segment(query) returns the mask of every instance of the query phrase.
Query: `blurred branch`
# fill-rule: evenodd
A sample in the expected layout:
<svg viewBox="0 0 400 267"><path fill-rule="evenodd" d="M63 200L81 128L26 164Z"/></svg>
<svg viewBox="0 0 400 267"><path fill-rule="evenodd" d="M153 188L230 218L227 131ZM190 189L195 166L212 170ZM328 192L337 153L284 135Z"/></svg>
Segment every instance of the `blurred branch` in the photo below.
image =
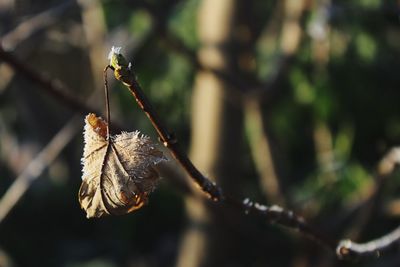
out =
<svg viewBox="0 0 400 267"><path fill-rule="evenodd" d="M62 14L64 14L68 9L76 4L76 0L67 0L56 6L48 9L47 10L32 17L22 22L14 29L8 33L4 35L1 39L1 45L7 50L14 50L16 46L22 42L30 37L39 33L47 29L49 26L53 25L62 18Z"/></svg>
<svg viewBox="0 0 400 267"><path fill-rule="evenodd" d="M275 205L270 207L258 204L247 199L241 201L224 194L222 189L203 175L193 164L184 152L179 148L177 140L173 134L169 132L143 92L132 70L124 63L116 59L117 55L115 53L112 62L112 67L114 70L115 78L123 83L129 90L135 98L139 106L145 113L158 133L161 142L169 149L171 153L191 178L210 199L215 202L228 205L236 208L247 214L251 213L262 217L267 221L271 223L275 223L298 231L313 239L331 249L334 250L336 246L335 242L324 236L311 226L301 217L293 213ZM118 57L123 55L118 54Z"/></svg>
<svg viewBox="0 0 400 267"><path fill-rule="evenodd" d="M82 28L83 28L87 46L87 52L89 56L90 65L91 71L93 75L94 88L99 88L102 86L103 82L100 75L95 75L102 72L104 63L106 51L105 44L105 37L107 34L106 24L102 8L100 1L96 0L86 0L82 1L78 1L81 9L82 24ZM104 60L100 59L104 58Z"/></svg>
<svg viewBox="0 0 400 267"><path fill-rule="evenodd" d="M256 99L261 99L262 103L268 106L272 105L276 100L285 93L281 84L288 74L291 66L300 47L304 36L303 31L305 24L305 19L308 13L307 10L307 1L289 0L283 1L284 18L282 24L280 47L281 53L280 57L274 68L274 72L270 74L267 80L261 84L259 88L252 93L252 97ZM267 28L266 35L270 34L269 33ZM262 38L266 36L259 36Z"/></svg>
<svg viewBox="0 0 400 267"><path fill-rule="evenodd" d="M81 125L79 116L75 116L62 128L46 146L28 165L24 171L19 175L0 201L0 223L6 216L28 189L32 182L39 177L47 166L49 166L78 131ZM28 66L23 62L19 60L11 53L5 51L0 44L0 59L8 64L18 73L23 75L39 85L38 88L54 98L62 104L73 110L83 113L96 112L94 108L90 107L70 93L74 91L63 84L60 81L51 79L32 68ZM95 40L103 37L97 37L90 36L88 39L89 46L93 47ZM64 10L60 7L66 8L68 3L75 3L75 1L69 1L57 8L54 12ZM95 95L97 92L96 90L89 98L88 103L93 103L95 99ZM89 12L92 6L89 5L82 8L84 11ZM122 128L115 122L113 128L116 130ZM134 46L131 50L136 51L138 47ZM49 13L54 15L53 11ZM44 13L49 15L47 11ZM44 17L38 16L42 19Z"/></svg>
<svg viewBox="0 0 400 267"><path fill-rule="evenodd" d="M187 47L182 41L171 32L163 32L161 37L167 47L168 48L182 55L188 59L192 63L194 67L200 70L207 71L217 76L229 85L232 89L237 91L236 93L242 94L251 89L260 87L261 83L254 81L253 82L245 81L238 77L230 74L222 70L207 66L201 63L196 54L196 52Z"/></svg>
<svg viewBox="0 0 400 267"><path fill-rule="evenodd" d="M382 252L391 248L397 245L400 238L400 226L388 234L379 238L366 243L358 243L354 242L349 239L341 240L336 250L337 254L340 258L349 259L370 257L373 256L378 257ZM361 232L373 214L380 201L384 186L388 176L391 174L400 163L400 147L395 147L385 154L378 164L378 170L377 172L378 176L375 188L373 193L363 206L363 210L361 218L363 223L357 223L357 233Z"/></svg>
<svg viewBox="0 0 400 267"><path fill-rule="evenodd" d="M4 61L9 65L17 72L39 85L37 88L54 97L58 101L62 104L67 106L73 110L75 110L85 114L94 111L95 109L88 106L79 99L70 93L74 91L57 80L53 80L48 77L25 64L25 62L21 61L15 57L12 53L5 51L0 44L0 60Z"/></svg>
<svg viewBox="0 0 400 267"><path fill-rule="evenodd" d="M27 43L30 38L36 36L45 31L51 26L55 25L59 21L62 19L62 15L77 4L75 0L68 0L63 2L57 6L50 8L45 11L31 17L19 23L17 27L5 34L0 38L0 46L2 46L4 50L9 51L14 51L20 48L21 44ZM14 76L14 72L11 71L8 65L0 64L0 74L3 78L0 84L0 91L7 86ZM34 45L31 44L26 46L30 49L34 49Z"/></svg>
<svg viewBox="0 0 400 267"><path fill-rule="evenodd" d="M282 93L283 89L279 87L280 83L287 75L293 57L298 51L303 33L302 28L302 21L305 14L305 1L293 0L287 0L278 3L274 13L273 18L277 19L282 17L281 8L283 8L282 38L280 42L281 57L278 66L259 90L253 90L247 98L245 102L245 107L246 121L253 134L249 134L249 143L253 157L254 163L259 175L263 191L269 199L274 203L284 204L285 200L281 190L270 146L270 143L265 123L266 119L262 109L265 105L269 109L278 95ZM272 19L266 26L260 38L260 42L270 39L278 39L278 32L270 30L271 25L276 22Z"/></svg>
<svg viewBox="0 0 400 267"><path fill-rule="evenodd" d="M56 101L72 110L85 114L92 112L100 114L99 110L87 104L71 93L77 90L68 87L58 80L53 79L41 73L13 55L13 53L7 51L2 47L0 39L0 62L3 61L15 71L29 79L38 85L37 88L52 97L56 99ZM156 35L154 30L153 30L143 38L147 39L145 40L129 42L127 52L130 57L135 54L140 53L141 49L147 44L147 40L151 39L152 36ZM118 122L113 123L113 130L123 129ZM95 103L93 94L89 99L88 103Z"/></svg>
<svg viewBox="0 0 400 267"><path fill-rule="evenodd" d="M301 26L307 13L305 7L300 4L300 9L295 11L295 14L288 14L289 19L283 24L283 38L281 44L283 53L277 63L274 72L269 76L267 80L262 82L254 77L250 80L248 79L244 80L236 75L232 75L222 70L210 67L201 63L196 54L196 52L189 48L176 36L171 32L166 29L158 30L159 36L163 40L165 45L170 49L186 57L193 65L196 69L207 71L217 76L230 86L231 92L235 94L235 99L243 99L243 97L259 99L266 104L273 103L277 97L282 96L285 90L279 90L281 82L287 74L294 60L295 53L298 49L301 42L302 34ZM154 20L159 21L160 19L152 11L152 9L148 9ZM299 9L299 6L294 7Z"/></svg>
<svg viewBox="0 0 400 267"><path fill-rule="evenodd" d="M339 258L344 259L357 259L375 257L380 257L381 253L394 247L399 245L400 237L400 226L394 230L386 235L374 240L364 243L357 243L350 240L344 240L340 241L337 247L336 252Z"/></svg>
<svg viewBox="0 0 400 267"><path fill-rule="evenodd" d="M27 166L25 170L19 175L0 200L0 224L7 215L24 194L32 183L35 180L42 174L46 167L50 165L63 149L72 139L74 135L78 132L81 119L79 116L76 116L68 122L53 138L31 162Z"/></svg>
<svg viewBox="0 0 400 267"><path fill-rule="evenodd" d="M394 147L382 158L378 165L378 175L384 178L391 174L400 163L400 147Z"/></svg>
<svg viewBox="0 0 400 267"><path fill-rule="evenodd" d="M390 174L392 174L395 169L400 163L400 147L394 147L387 152L383 157L378 164L375 182L375 185L370 195L364 202L361 207L359 218L354 225L352 231L350 231L352 238L356 239L364 229L372 217L376 212L381 203L385 185L388 178Z"/></svg>
<svg viewBox="0 0 400 267"><path fill-rule="evenodd" d="M269 77L266 81L261 81L257 79L245 80L236 75L232 75L222 70L203 65L197 57L196 52L187 47L180 39L170 32L161 33L159 37L162 38L166 46L170 49L184 56L192 63L195 68L212 73L229 85L230 94L229 97L239 102L245 98L252 98L260 100L264 104L271 104L275 102L278 97L284 95L284 90L280 87L281 83L287 75L294 60L294 54L283 54L276 65L274 72Z"/></svg>
<svg viewBox="0 0 400 267"><path fill-rule="evenodd" d="M282 193L272 154L269 137L265 128L265 120L260 103L261 102L254 99L249 99L245 104L245 116L246 126L249 130L248 138L253 160L258 173L262 189L268 200L273 203L285 204L285 199Z"/></svg>
<svg viewBox="0 0 400 267"><path fill-rule="evenodd" d="M167 11L159 12L158 9L151 5L141 5L141 7L148 11L152 17L155 22L155 32L157 33L157 37L161 39L166 47L182 55L188 59L194 67L200 70L208 71L212 73L220 78L239 93L243 93L250 88L256 87L260 84L248 85L251 84L249 81L244 81L236 76L230 74L224 71L202 64L198 58L196 52L188 47L176 36L170 31L166 27L165 21L168 17L170 10L173 6L168 6Z"/></svg>

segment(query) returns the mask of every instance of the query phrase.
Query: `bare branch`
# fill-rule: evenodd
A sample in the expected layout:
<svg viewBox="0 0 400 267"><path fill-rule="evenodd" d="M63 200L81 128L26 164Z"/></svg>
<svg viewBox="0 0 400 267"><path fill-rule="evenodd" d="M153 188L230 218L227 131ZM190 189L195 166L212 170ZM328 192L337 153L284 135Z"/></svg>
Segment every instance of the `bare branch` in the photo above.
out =
<svg viewBox="0 0 400 267"><path fill-rule="evenodd" d="M336 246L335 242L327 238L321 234L312 227L308 225L302 217L295 214L291 211L284 210L283 208L276 206L269 207L253 202L248 199L241 201L224 194L222 189L217 185L202 174L193 164L184 152L179 148L177 140L173 134L169 132L143 92L137 80L133 71L121 54L114 53L111 58L111 68L113 68L115 77L125 85L134 96L139 106L145 113L158 133L160 140L170 151L174 157L186 171L190 177L211 200L215 202L228 205L234 207L247 214L251 213L262 217L271 223L275 223L298 231L315 240L333 250Z"/></svg>
<svg viewBox="0 0 400 267"><path fill-rule="evenodd" d="M32 81L39 85L37 88L43 91L52 96L61 103L69 107L74 110L79 111L84 114L95 111L95 109L89 107L69 92L73 92L73 90L67 87L58 80L53 80L42 74L38 72L34 69L28 66L23 62L18 59L11 53L4 50L0 44L0 60L2 60L11 66L16 72L20 73Z"/></svg>
<svg viewBox="0 0 400 267"><path fill-rule="evenodd" d="M61 19L63 14L76 4L76 0L66 0L60 4L36 15L22 22L14 29L3 36L1 40L1 43L4 48L8 50L14 50L18 44L34 35L39 33L45 30L52 25L56 23Z"/></svg>
<svg viewBox="0 0 400 267"><path fill-rule="evenodd" d="M59 154L72 139L74 135L78 132L80 123L80 118L76 116L68 122L53 138L27 166L25 170L19 175L0 200L0 224L10 211L25 193L34 180L40 176L47 166L49 166Z"/></svg>
<svg viewBox="0 0 400 267"><path fill-rule="evenodd" d="M339 258L344 259L355 259L373 257L379 257L382 252L398 245L400 238L400 226L391 232L379 238L365 243L356 243L349 239L345 239L340 241L336 249L336 252ZM368 200L367 200L365 209L369 218L381 197L383 187L387 176L391 174L400 163L400 147L394 147L387 153L384 156L380 161L378 165L378 181L374 192Z"/></svg>
<svg viewBox="0 0 400 267"><path fill-rule="evenodd" d="M371 241L364 243L357 243L350 240L349 239L340 241L336 249L337 256L342 259L357 259L375 257L380 257L381 253L394 247L399 245L400 235L400 226L391 232L381 237Z"/></svg>

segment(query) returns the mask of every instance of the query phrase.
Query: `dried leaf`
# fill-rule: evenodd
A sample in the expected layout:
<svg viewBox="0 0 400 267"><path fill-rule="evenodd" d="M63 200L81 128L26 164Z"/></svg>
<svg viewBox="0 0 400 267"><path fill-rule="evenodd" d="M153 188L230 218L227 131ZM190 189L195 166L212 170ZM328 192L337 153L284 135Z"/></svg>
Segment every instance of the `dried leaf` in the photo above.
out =
<svg viewBox="0 0 400 267"><path fill-rule="evenodd" d="M83 168L82 184L79 193L79 199L81 206L86 212L88 218L95 217L101 217L107 215L116 215L125 214L138 209L146 203L148 196L156 186L159 176L154 166L160 162L166 160L161 151L159 151L147 136L141 135L138 131L134 132L123 132L119 135L111 136L107 141L107 123L99 117L94 114L88 114L85 119L84 142L85 140L84 153L82 160Z"/></svg>

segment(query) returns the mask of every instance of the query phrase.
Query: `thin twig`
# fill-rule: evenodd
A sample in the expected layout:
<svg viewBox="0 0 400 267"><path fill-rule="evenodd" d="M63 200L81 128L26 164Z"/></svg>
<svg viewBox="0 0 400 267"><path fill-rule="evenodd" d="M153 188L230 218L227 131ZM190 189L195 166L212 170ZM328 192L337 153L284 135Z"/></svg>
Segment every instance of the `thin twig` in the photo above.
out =
<svg viewBox="0 0 400 267"><path fill-rule="evenodd" d="M155 112L147 98L143 92L133 73L127 67L124 71L128 71L132 75L129 75L129 82L116 78L124 83L135 98L139 106L145 113L158 133L161 142L171 151L173 155L185 170L195 181L201 188L212 200L217 201L221 200L223 197L222 191L212 182L203 176L200 171L196 168L186 155L180 149L177 141L174 135L168 131L159 117ZM115 74L119 71L112 66L109 68L115 69Z"/></svg>
<svg viewBox="0 0 400 267"><path fill-rule="evenodd" d="M400 237L400 226L391 232L381 237L371 241L364 243L357 243L350 240L344 240L340 241L337 247L336 252L339 258L344 259L359 259L363 258L380 257L381 253L385 251L395 247L399 245Z"/></svg>
<svg viewBox="0 0 400 267"><path fill-rule="evenodd" d="M364 243L357 243L349 239L345 239L340 241L336 249L336 252L339 258L344 259L355 259L375 257L379 257L382 252L398 245L400 238L400 226L391 232L377 239ZM364 210L368 213L366 221L371 217L379 202L382 194L383 188L388 177L400 163L400 147L394 147L387 153L384 156L380 161L378 165L378 172L377 170L378 179L375 191L367 201ZM361 227L365 226L365 222Z"/></svg>
<svg viewBox="0 0 400 267"><path fill-rule="evenodd" d="M65 123L65 125L35 157L31 160L27 166L15 180L0 200L0 224L4 219L23 196L26 193L33 181L40 177L42 173L54 160L61 152L64 148L73 138L80 128L81 124L81 119L79 115L74 115L69 121ZM93 92L91 96L87 99L89 103L93 103L96 98L96 92ZM113 128L120 129L116 127Z"/></svg>
<svg viewBox="0 0 400 267"><path fill-rule="evenodd" d="M129 90L135 98L139 106L145 113L158 133L160 140L171 152L174 157L187 172L191 178L212 201L232 206L248 214L255 214L264 218L269 222L275 223L298 231L318 242L333 250L335 249L336 243L323 235L307 224L302 217L275 205L270 207L258 204L247 199L243 201L234 198L224 194L222 189L217 185L206 177L197 169L184 152L179 148L177 140L173 134L169 132L143 92L132 69L128 67L128 64L121 54L114 54L111 59L111 68L114 69L114 74L117 80L121 81Z"/></svg>
<svg viewBox="0 0 400 267"><path fill-rule="evenodd" d="M28 189L34 180L36 180L42 173L54 160L65 147L72 139L74 135L78 132L81 118L76 116L68 122L52 139L28 165L25 169L15 180L0 200L0 224L3 220Z"/></svg>
<svg viewBox="0 0 400 267"><path fill-rule="evenodd" d="M24 41L37 34L46 30L51 26L55 24L62 19L62 15L68 11L72 7L76 5L76 0L67 0L56 6L50 8L23 21L20 23L14 29L2 36L1 43L6 49L13 50Z"/></svg>
<svg viewBox="0 0 400 267"><path fill-rule="evenodd" d="M110 136L111 120L110 114L109 99L108 85L107 72L107 71L109 67L108 65L104 70L103 72L104 80L105 105L107 125L107 140L108 140Z"/></svg>
<svg viewBox="0 0 400 267"><path fill-rule="evenodd" d="M8 64L17 72L23 75L40 86L36 87L43 91L52 96L61 103L64 104L72 109L80 112L86 114L94 111L95 109L88 106L69 92L73 92L73 91L57 80L53 80L47 77L41 73L30 67L23 62L18 59L11 53L4 50L0 44L0 60L2 60Z"/></svg>
<svg viewBox="0 0 400 267"><path fill-rule="evenodd" d="M357 239L357 236L361 235L370 220L377 211L380 206L383 199L384 190L390 175L392 174L395 169L400 163L400 147L393 147L386 153L378 163L377 170L375 175L375 182L374 186L368 196L357 205L359 207L358 210L359 215L350 231L347 231L350 233L351 239Z"/></svg>
<svg viewBox="0 0 400 267"><path fill-rule="evenodd" d="M7 51L2 47L0 39L0 62L2 61L8 64L16 73L20 74L29 79L38 85L37 88L56 100L64 106L74 111L83 114L93 113L100 114L99 110L91 106L96 103L94 94L90 96L88 101L82 101L70 93L76 91L64 84L60 81L47 76L30 67L24 62L16 57L13 53ZM145 40L143 40L135 45L131 45L131 54L136 54L147 44ZM112 129L118 131L122 128L119 123L114 122ZM150 36L146 36L145 39L151 38Z"/></svg>

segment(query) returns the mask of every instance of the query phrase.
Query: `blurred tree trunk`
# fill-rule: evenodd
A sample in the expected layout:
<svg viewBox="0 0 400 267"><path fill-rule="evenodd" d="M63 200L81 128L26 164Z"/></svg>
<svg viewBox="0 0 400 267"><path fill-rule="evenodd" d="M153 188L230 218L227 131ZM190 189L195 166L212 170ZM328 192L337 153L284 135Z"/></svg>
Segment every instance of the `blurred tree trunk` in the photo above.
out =
<svg viewBox="0 0 400 267"><path fill-rule="evenodd" d="M106 57L105 38L107 32L105 19L100 1L96 0L84 1L78 1L81 7L82 25L86 39L87 46L89 57L94 86L94 89L97 90L103 86L103 79L101 74L104 67L107 63Z"/></svg>
<svg viewBox="0 0 400 267"><path fill-rule="evenodd" d="M195 164L200 170L218 183L228 192L233 192L238 188L239 162L242 137L242 116L241 103L234 103L229 96L230 91L227 85L213 73L201 70L196 74L195 85L192 100L192 139L190 155ZM234 259L233 246L240 246L221 221L228 220L229 215L206 208L203 197L192 197L186 198L186 209L188 216L189 224L183 236L177 266L183 267L198 266L219 266L227 264L226 259ZM198 53L199 59L205 66L232 74L232 67L235 59L230 52L234 44L233 37L235 10L236 5L235 0L202 0L198 15L198 28L199 36L202 46Z"/></svg>

